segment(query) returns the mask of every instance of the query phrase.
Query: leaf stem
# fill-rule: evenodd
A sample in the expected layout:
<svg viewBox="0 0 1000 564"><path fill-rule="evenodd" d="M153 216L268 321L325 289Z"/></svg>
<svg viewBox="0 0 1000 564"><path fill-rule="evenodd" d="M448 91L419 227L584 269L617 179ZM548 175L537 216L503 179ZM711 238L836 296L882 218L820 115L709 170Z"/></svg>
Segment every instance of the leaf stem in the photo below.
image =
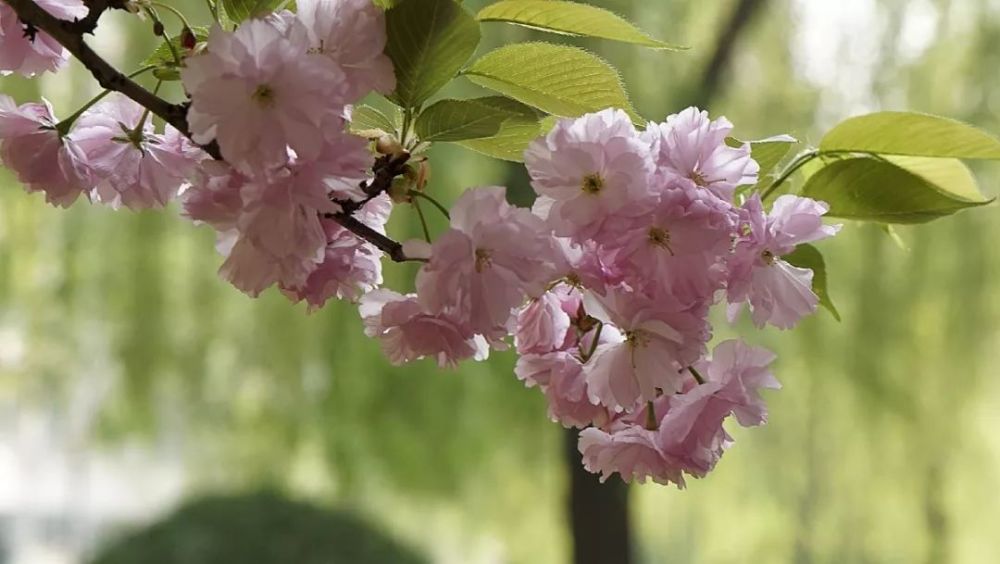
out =
<svg viewBox="0 0 1000 564"><path fill-rule="evenodd" d="M412 197L416 196L414 197L422 198L428 201L434 205L444 216L450 220L450 214L448 210L438 201L434 198L421 191L411 189L406 194Z"/></svg>
<svg viewBox="0 0 1000 564"><path fill-rule="evenodd" d="M782 173L761 195L762 201L772 194L778 187L786 181L797 171L803 166L812 160L820 156L821 152L817 149L812 149L797 156L796 158Z"/></svg>
<svg viewBox="0 0 1000 564"><path fill-rule="evenodd" d="M173 13L181 22L186 29L192 29L188 21L182 12L176 8L167 4L153 0L149 0L149 4L155 6L165 9Z"/></svg>
<svg viewBox="0 0 1000 564"><path fill-rule="evenodd" d="M595 330L593 340L586 354L584 355L583 360L584 363L588 362L595 352L598 345L603 328L604 325L603 322L598 320L598 324Z"/></svg>
<svg viewBox="0 0 1000 564"><path fill-rule="evenodd" d="M421 207L420 208L419 200L415 199L411 199L411 203L416 211L419 218L425 239L428 243L432 242L426 219Z"/></svg>

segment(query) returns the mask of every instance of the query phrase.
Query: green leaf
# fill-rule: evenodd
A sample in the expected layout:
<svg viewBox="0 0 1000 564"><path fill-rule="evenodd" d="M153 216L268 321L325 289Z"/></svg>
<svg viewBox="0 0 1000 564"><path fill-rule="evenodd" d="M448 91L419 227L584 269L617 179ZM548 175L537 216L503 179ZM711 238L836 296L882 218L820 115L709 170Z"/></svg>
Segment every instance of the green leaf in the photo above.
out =
<svg viewBox="0 0 1000 564"><path fill-rule="evenodd" d="M560 116L573 117L611 107L620 108L626 111L636 123L644 123L632 107L617 71L610 65L591 53L575 47L542 43L519 43L496 49L476 61L463 74L476 84L493 90L548 113Z"/></svg>
<svg viewBox="0 0 1000 564"><path fill-rule="evenodd" d="M765 189L774 181L769 176L790 151L799 141L788 135L778 135L763 139L750 141L743 141L730 137L726 138L726 142L730 147L739 148L745 143L749 143L751 147L751 156L758 164L760 168L758 174L759 181L756 185L740 187L740 192Z"/></svg>
<svg viewBox="0 0 1000 564"><path fill-rule="evenodd" d="M486 104L479 103L475 100L449 100L438 101L424 110L417 119L415 126L418 137L421 141L440 142L453 142L490 137L496 134L507 119L513 115L509 112Z"/></svg>
<svg viewBox="0 0 1000 564"><path fill-rule="evenodd" d="M787 262L797 267L811 269L813 273L812 288L814 293L818 296L820 305L827 309L837 321L841 321L841 317L829 295L827 281L827 275L824 257L817 248L809 244L799 244L793 252L782 257Z"/></svg>
<svg viewBox="0 0 1000 564"><path fill-rule="evenodd" d="M222 0L221 4L226 14L235 23L239 23L248 19L261 16L272 12L279 8L286 0Z"/></svg>
<svg viewBox="0 0 1000 564"><path fill-rule="evenodd" d="M917 157L897 157L885 158L853 157L831 162L810 176L802 189L802 195L827 202L830 206L829 216L889 223L921 223L952 214L966 208L984 205L992 201L982 196L971 173L963 163L956 159L932 159Z"/></svg>
<svg viewBox="0 0 1000 564"><path fill-rule="evenodd" d="M607 10L587 4L560 0L503 0L482 9L477 15L478 21L491 22L505 22L556 33L577 36L585 36L619 41L657 49L683 50L687 47L662 42L651 37L623 18Z"/></svg>
<svg viewBox="0 0 1000 564"><path fill-rule="evenodd" d="M365 137L372 138L395 134L396 130L396 126L391 119L379 110L373 107L365 105L354 106L351 116L350 129L352 133Z"/></svg>
<svg viewBox="0 0 1000 564"><path fill-rule="evenodd" d="M858 151L884 154L972 159L1000 159L1000 140L988 133L967 124L944 117L908 112L880 112L847 119L836 126L826 134L820 143L820 151Z"/></svg>
<svg viewBox="0 0 1000 564"><path fill-rule="evenodd" d="M166 40L163 40L160 44L139 66L176 67L176 61ZM196 26L191 29L199 43L206 42L209 34L209 29L205 27ZM183 56L188 52L181 44L181 39L179 35L169 40L173 45L177 52ZM172 80L179 80L179 72L175 71L178 77Z"/></svg>
<svg viewBox="0 0 1000 564"><path fill-rule="evenodd" d="M389 10L386 15L388 39L385 51L393 62L397 81L397 87L391 98L405 108L417 107L451 80L474 53L480 39L479 25L471 15L453 0L406 0Z"/></svg>

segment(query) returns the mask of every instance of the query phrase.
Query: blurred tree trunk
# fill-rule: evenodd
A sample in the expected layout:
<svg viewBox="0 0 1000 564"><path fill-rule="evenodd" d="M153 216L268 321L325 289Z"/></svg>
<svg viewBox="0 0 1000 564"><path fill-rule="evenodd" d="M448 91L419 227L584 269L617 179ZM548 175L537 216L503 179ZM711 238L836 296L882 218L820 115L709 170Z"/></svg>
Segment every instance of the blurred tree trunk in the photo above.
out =
<svg viewBox="0 0 1000 564"><path fill-rule="evenodd" d="M628 493L628 486L616 477L601 484L597 477L584 469L577 446L578 430L568 429L564 433L566 463L570 474L568 497L568 507L572 537L572 564L631 564L633 560ZM691 103L703 107L708 105L717 93L721 78L729 64L738 38L767 0L739 0L730 16L724 23L711 58L702 74L702 79Z"/></svg>

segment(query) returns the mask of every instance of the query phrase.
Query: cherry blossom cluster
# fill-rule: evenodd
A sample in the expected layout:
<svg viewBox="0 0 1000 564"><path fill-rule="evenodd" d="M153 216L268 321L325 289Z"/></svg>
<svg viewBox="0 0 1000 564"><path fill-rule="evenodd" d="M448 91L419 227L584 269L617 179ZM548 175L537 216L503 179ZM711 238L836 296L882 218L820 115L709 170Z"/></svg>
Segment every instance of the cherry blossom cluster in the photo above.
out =
<svg viewBox="0 0 1000 564"><path fill-rule="evenodd" d="M824 225L825 203L791 195L778 196L767 209L753 186L760 172L749 145L730 146L731 124L692 107L639 131L624 110L611 109L563 120L529 146L523 157L538 199L530 210L508 204L503 186L468 189L450 209L450 227L432 241L410 241L398 247L407 258L424 261L409 295L382 288L382 265L386 225L395 202L408 202L407 194L388 194L397 170L378 185L379 165L411 158L399 144L378 159L369 140L348 133L352 105L371 91L387 94L396 87L393 67L385 51L385 16L368 0L298 0L296 9L246 21L230 32L215 26L205 42L184 46L181 80L190 100L182 125L155 129L148 109L118 93L102 97L60 122L47 102L18 104L0 94L0 158L30 192L42 192L49 203L67 207L82 197L114 207L159 208L180 196L185 216L216 231L224 278L252 297L271 287L314 310L334 298L358 302L366 334L378 340L391 362L400 364L427 357L451 368L466 359L484 360L492 350L517 350L516 377L544 393L552 420L581 429L579 446L586 468L607 477L685 485L685 476L702 477L711 470L732 441L723 424L731 416L742 426L761 425L768 418L759 390L780 387L769 369L775 355L740 341L721 342L710 352L712 307L724 303L732 320L746 307L754 325L788 329L818 308L810 271L784 260L798 245L833 236L840 226ZM67 52L50 36L19 21L16 13L0 0L0 70L30 76L64 66ZM81 0L43 0L36 3L58 19L79 20L89 12Z"/></svg>
<svg viewBox="0 0 1000 564"><path fill-rule="evenodd" d="M638 132L625 112L611 109L563 121L527 149L525 160L538 198L531 211L508 205L503 187L469 189L453 206L450 229L422 251L429 260L418 273L415 294L403 295L383 290L362 297L361 312L369 335L380 339L390 360L399 363L430 356L446 367L466 358L484 358L491 347L502 349L511 334L518 354L517 377L546 394L551 418L565 426L582 428L579 446L587 469L632 480L685 484L684 475L701 477L711 470L732 440L722 425L731 414L744 427L764 423L767 411L757 391L779 386L769 369L774 354L738 341L722 342L708 355L711 330L708 314L715 303L727 301L731 318L748 304L754 324L789 328L818 307L810 270L793 266L782 259L798 245L834 235L839 227L823 225L824 203L789 195L778 197L767 214L758 194L733 199L738 187L756 183L758 168L747 145L732 148L725 142L733 126L726 119L710 120L706 112L691 108Z"/></svg>

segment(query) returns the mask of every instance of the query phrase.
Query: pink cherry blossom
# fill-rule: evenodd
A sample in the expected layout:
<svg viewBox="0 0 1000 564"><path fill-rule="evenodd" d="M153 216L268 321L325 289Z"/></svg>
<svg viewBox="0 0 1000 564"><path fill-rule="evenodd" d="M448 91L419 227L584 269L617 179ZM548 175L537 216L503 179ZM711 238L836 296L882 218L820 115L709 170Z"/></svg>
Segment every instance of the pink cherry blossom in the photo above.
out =
<svg viewBox="0 0 1000 564"><path fill-rule="evenodd" d="M384 14L369 0L300 0L297 4L297 15L308 35L312 50L327 56L336 62L344 72L349 86L345 94L348 100L355 100L372 90L388 95L395 87L395 79L392 61L383 53L387 39Z"/></svg>
<svg viewBox="0 0 1000 564"><path fill-rule="evenodd" d="M470 358L482 361L488 354L488 348L484 340L468 331L464 327L447 316L430 314L423 309L414 295L404 296L390 290L380 289L365 295L361 300L359 308L368 336L379 339L383 350L393 364L399 365L425 357L434 357L441 367L455 367L459 361Z"/></svg>
<svg viewBox="0 0 1000 564"><path fill-rule="evenodd" d="M610 220L601 240L605 248L614 254L613 262L618 269L624 270L629 284L648 293L687 304L711 300L714 293L723 287L726 276L724 260L729 254L735 232L737 217L730 206L710 193L681 185L663 191L658 195L656 204L648 212L630 217L622 216Z"/></svg>
<svg viewBox="0 0 1000 564"><path fill-rule="evenodd" d="M708 383L695 387L686 393L670 396L668 400L669 406L665 414L660 414L657 443L668 464L696 477L703 477L712 470L724 452L732 443L732 439L723 427L723 421L731 413L733 406L730 402L715 396L720 386L716 383ZM676 481L680 487L684 487L684 480Z"/></svg>
<svg viewBox="0 0 1000 564"><path fill-rule="evenodd" d="M194 140L202 145L216 139L224 158L235 167L246 172L283 165L288 159L288 145L301 160L315 159L323 145L324 131L329 119L337 123L347 101L345 97L347 84L338 65L326 57L308 52L310 48L305 33L293 33L265 20L253 19L245 22L232 34L217 27L210 34L205 53L188 59L181 73L184 85L193 100L188 117Z"/></svg>
<svg viewBox="0 0 1000 564"><path fill-rule="evenodd" d="M432 313L446 313L468 324L473 331L489 337L507 335L513 320L512 310L524 302L526 295L537 294L554 275L550 255L553 248L540 221L527 210L516 208L506 203L504 187L489 187L467 190L451 210L451 229L434 241L430 261L419 271L416 282L421 303Z"/></svg>
<svg viewBox="0 0 1000 564"><path fill-rule="evenodd" d="M12 170L28 192L43 192L47 202L57 206L67 207L77 200L81 193L87 193L92 185L91 171L84 152L71 138L61 137L55 127L57 122L47 101L40 103L29 103L18 107L10 97L0 94L0 158L7 167Z"/></svg>
<svg viewBox="0 0 1000 564"><path fill-rule="evenodd" d="M5 3L0 2L0 75L16 72L27 77L31 77L46 71L54 72L62 67L68 60L68 52L54 38L42 31L36 31L33 39L26 34L25 26L19 19L13 9ZM71 21L85 17L89 11L82 0L36 0L38 5L52 15L60 19Z"/></svg>
<svg viewBox="0 0 1000 564"><path fill-rule="evenodd" d="M678 309L666 300L650 298L640 293L620 287L608 290L605 296L593 295L593 301L587 304L587 312L605 322L604 332L611 325L621 333L621 337L598 345L593 356L584 367L592 400L616 410L628 409L639 400L651 401L657 397L659 391L669 394L680 390L684 380L681 370L699 359L710 336L706 306Z"/></svg>
<svg viewBox="0 0 1000 564"><path fill-rule="evenodd" d="M583 464L588 471L601 474L601 482L606 481L613 473L617 473L627 482L636 481L643 484L648 479L664 485L672 483L684 484L680 468L669 465L658 446L658 432L636 424L620 426L612 431L607 431L594 427L581 430L578 447L583 457Z"/></svg>
<svg viewBox="0 0 1000 564"><path fill-rule="evenodd" d="M824 203L791 195L780 196L775 202L770 214L765 215L759 197L756 193L743 207L747 216L745 235L738 240L730 265L728 296L731 318L738 313L740 304L749 301L753 321L759 328L768 323L782 329L791 328L803 317L814 312L819 301L812 289L812 270L791 265L781 257L793 251L798 244L815 241L835 235L841 226L823 225L821 217L830 208Z"/></svg>
<svg viewBox="0 0 1000 564"><path fill-rule="evenodd" d="M641 200L648 195L650 176L653 166L648 144L642 141L627 114L621 110L608 109L597 113L587 114L579 118L561 120L548 135L533 142L525 152L525 162L535 190L541 197L535 209L558 235L584 241L599 229L607 217L629 203Z"/></svg>
<svg viewBox="0 0 1000 564"><path fill-rule="evenodd" d="M732 131L732 125L725 117L712 121L706 112L691 106L681 112L668 117L665 123L650 123L643 137L650 143L659 171L667 176L681 178L706 189L727 201L731 199L736 186L756 183L759 167L750 154L751 150L748 142L737 148L727 146L726 139Z"/></svg>
<svg viewBox="0 0 1000 564"><path fill-rule="evenodd" d="M726 340L715 347L710 361L698 364L707 381L718 384L717 397L730 403L732 411L742 426L755 426L767 423L767 408L757 392L760 388L780 389L780 385L768 367L776 357L772 352L763 348L750 346L741 341Z"/></svg>
<svg viewBox="0 0 1000 564"><path fill-rule="evenodd" d="M609 417L608 409L591 401L586 380L580 361L573 354L556 352L546 355L552 358L548 382L543 388L548 404L548 412L550 419L568 428L572 427L583 428L596 422L606 421Z"/></svg>
<svg viewBox="0 0 1000 564"><path fill-rule="evenodd" d="M95 189L96 200L116 208L124 205L133 210L164 207L182 189L196 164L193 151L185 138L174 128L168 125L163 135L155 134L152 120L147 117L140 128L139 124L144 118L144 109L132 100L119 94L114 94L79 117L70 136L84 152L98 182Z"/></svg>
<svg viewBox="0 0 1000 564"><path fill-rule="evenodd" d="M294 301L305 300L312 311L319 308L332 298L355 300L378 287L382 282L382 251L341 226L332 219L324 219L323 224L328 238L323 259L312 272L301 287L284 287L284 294ZM371 227L381 231L388 217L385 208L392 209L388 196L383 195L369 202L354 215Z"/></svg>
<svg viewBox="0 0 1000 564"><path fill-rule="evenodd" d="M582 303L582 296L578 290L570 286L560 284L540 297L531 301L518 312L516 330L514 334L517 350L520 354L531 353L545 353L566 348L576 342L571 326Z"/></svg>

